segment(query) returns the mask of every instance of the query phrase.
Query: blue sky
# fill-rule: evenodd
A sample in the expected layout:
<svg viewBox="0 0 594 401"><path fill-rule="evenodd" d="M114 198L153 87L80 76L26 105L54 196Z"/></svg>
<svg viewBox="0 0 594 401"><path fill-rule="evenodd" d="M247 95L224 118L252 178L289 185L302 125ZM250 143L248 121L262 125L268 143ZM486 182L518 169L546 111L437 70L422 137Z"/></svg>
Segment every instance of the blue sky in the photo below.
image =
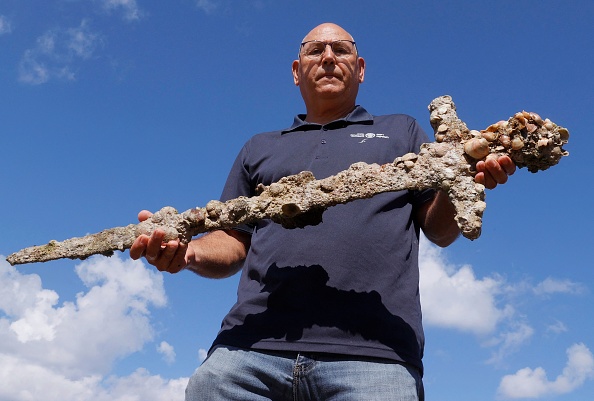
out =
<svg viewBox="0 0 594 401"><path fill-rule="evenodd" d="M49 400L127 400L160 401L182 399L186 381L208 350L223 317L235 300L237 277L221 281L203 279L186 272L173 276L160 274L146 264L129 260L127 253L81 261L64 260L12 268L3 257L26 246L73 237L135 222L137 211L171 205L182 211L218 198L233 159L244 142L255 133L290 126L294 114L305 111L298 91L293 84L289 68L304 34L325 20L339 23L352 33L368 66L358 101L374 114L403 113L413 115L430 134L427 106L434 97L450 93L469 128L482 129L525 108L570 129L569 156L548 171L533 174L520 169L506 185L488 192L482 237L472 242L462 238L443 251L423 241L421 248L421 287L426 331L425 384L429 400L458 401L523 399L589 401L594 393L594 268L588 253L592 243L591 149L594 145L590 120L594 98L594 4L590 1L401 1L169 0L0 0L0 225L2 232L0 274L0 401Z"/></svg>

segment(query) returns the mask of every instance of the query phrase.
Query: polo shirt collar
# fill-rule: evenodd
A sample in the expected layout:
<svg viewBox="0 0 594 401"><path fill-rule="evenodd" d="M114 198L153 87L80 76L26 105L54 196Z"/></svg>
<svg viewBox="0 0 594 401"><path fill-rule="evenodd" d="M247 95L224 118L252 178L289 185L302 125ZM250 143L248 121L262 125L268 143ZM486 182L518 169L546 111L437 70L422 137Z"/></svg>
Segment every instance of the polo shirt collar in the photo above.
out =
<svg viewBox="0 0 594 401"><path fill-rule="evenodd" d="M291 127L281 131L282 134L295 131L302 130L304 131L312 129L318 129L321 127L326 127L331 128L335 125L342 126L359 123L364 124L371 124L373 121L373 116L369 113L361 106L357 105L354 110L345 117L341 119L322 125L305 121L306 114L299 114L295 116L294 121Z"/></svg>

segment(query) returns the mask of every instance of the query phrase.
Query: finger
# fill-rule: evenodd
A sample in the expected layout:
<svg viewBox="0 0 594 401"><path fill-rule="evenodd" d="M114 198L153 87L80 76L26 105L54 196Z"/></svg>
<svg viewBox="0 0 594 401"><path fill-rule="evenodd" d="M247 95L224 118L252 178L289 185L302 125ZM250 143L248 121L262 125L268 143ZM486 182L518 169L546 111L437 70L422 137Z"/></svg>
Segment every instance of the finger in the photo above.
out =
<svg viewBox="0 0 594 401"><path fill-rule="evenodd" d="M178 248L179 244L179 241L175 241L173 240L165 244L162 248L161 253L159 257L159 261L168 265L174 257Z"/></svg>
<svg viewBox="0 0 594 401"><path fill-rule="evenodd" d="M487 176L491 176L495 183L495 187L498 184L503 184L507 182L508 178L508 174L496 160L491 159L487 159L486 163L485 161L487 172L488 172Z"/></svg>
<svg viewBox="0 0 594 401"><path fill-rule="evenodd" d="M485 174L484 172L480 172L475 175L475 182L479 184L485 185Z"/></svg>
<svg viewBox="0 0 594 401"><path fill-rule="evenodd" d="M475 182L483 185L490 190L493 185L493 181L492 178L487 170L485 161L478 161L475 166L477 171L475 175Z"/></svg>
<svg viewBox="0 0 594 401"><path fill-rule="evenodd" d="M158 229L156 229L149 238L146 246L145 257L150 264L156 262L160 255L163 242L165 235L165 231Z"/></svg>
<svg viewBox="0 0 594 401"><path fill-rule="evenodd" d="M187 249L187 245L183 245L177 241L169 241L168 243L162 245L162 250L160 255L154 264L157 268L159 270L163 272L177 273L183 269L186 265L185 258L185 250Z"/></svg>
<svg viewBox="0 0 594 401"><path fill-rule="evenodd" d="M152 216L153 214L153 213L147 210L143 210L138 213L138 220L141 222L146 220Z"/></svg>
<svg viewBox="0 0 594 401"><path fill-rule="evenodd" d="M497 186L497 182L495 180L489 172L485 172L484 175L484 184L485 188L489 189L493 189Z"/></svg>
<svg viewBox="0 0 594 401"><path fill-rule="evenodd" d="M140 235L140 236L136 238L136 239L130 248L129 252L130 256L133 260L136 260L143 256L145 252L146 248L149 238L147 235Z"/></svg>
<svg viewBox="0 0 594 401"><path fill-rule="evenodd" d="M166 270L172 273L177 273L185 268L187 263L186 260L186 252L188 245L180 243L177 248L174 256L171 261L168 269Z"/></svg>
<svg viewBox="0 0 594 401"><path fill-rule="evenodd" d="M498 162L503 169L506 173L509 176L514 174L516 170L516 166L509 156L501 156L498 160Z"/></svg>
<svg viewBox="0 0 594 401"><path fill-rule="evenodd" d="M493 177L488 166L489 159L486 161L481 161L477 162L476 167L477 172L475 175L475 182L484 185L488 189L492 189L496 187L497 183Z"/></svg>

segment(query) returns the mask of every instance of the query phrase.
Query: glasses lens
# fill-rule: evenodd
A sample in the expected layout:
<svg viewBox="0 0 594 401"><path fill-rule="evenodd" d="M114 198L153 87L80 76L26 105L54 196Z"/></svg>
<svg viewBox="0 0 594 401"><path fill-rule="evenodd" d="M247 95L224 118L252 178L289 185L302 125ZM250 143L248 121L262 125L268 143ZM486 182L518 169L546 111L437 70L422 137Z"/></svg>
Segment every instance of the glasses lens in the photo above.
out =
<svg viewBox="0 0 594 401"><path fill-rule="evenodd" d="M321 57L325 53L326 46L330 45L333 52L336 57L340 58L344 58L349 56L355 53L354 47L353 43L347 40L340 40L338 41L330 42L310 41L303 44L303 55L309 58L316 59Z"/></svg>
<svg viewBox="0 0 594 401"><path fill-rule="evenodd" d="M354 54L354 47L352 43L348 41L337 41L332 43L332 50L334 54L338 57L347 57L353 54Z"/></svg>
<svg viewBox="0 0 594 401"><path fill-rule="evenodd" d="M307 57L312 58L316 58L321 57L325 50L326 44L322 42L313 41L309 42L308 42L303 45L303 54Z"/></svg>

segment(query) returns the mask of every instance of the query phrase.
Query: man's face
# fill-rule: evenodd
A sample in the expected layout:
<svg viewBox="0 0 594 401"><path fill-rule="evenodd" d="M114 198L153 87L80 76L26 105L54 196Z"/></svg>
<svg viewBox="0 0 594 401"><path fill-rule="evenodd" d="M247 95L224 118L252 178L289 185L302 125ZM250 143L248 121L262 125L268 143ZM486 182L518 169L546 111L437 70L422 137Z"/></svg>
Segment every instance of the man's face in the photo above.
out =
<svg viewBox="0 0 594 401"><path fill-rule="evenodd" d="M348 41L343 43L354 48L350 42L354 39L343 29L333 24L324 24L315 28L304 38L303 42L315 41L324 42L318 45L318 50L323 48L322 53L317 56L307 56L306 47L300 47L299 59L293 62L293 75L295 84L299 86L305 102L309 105L314 104L316 99L335 99L342 102L346 100L354 104L357 95L359 83L363 82L365 61L357 55L356 49L350 54L346 55L340 51L334 52L332 46L323 44L341 40ZM335 50L340 50L340 43L334 46Z"/></svg>

